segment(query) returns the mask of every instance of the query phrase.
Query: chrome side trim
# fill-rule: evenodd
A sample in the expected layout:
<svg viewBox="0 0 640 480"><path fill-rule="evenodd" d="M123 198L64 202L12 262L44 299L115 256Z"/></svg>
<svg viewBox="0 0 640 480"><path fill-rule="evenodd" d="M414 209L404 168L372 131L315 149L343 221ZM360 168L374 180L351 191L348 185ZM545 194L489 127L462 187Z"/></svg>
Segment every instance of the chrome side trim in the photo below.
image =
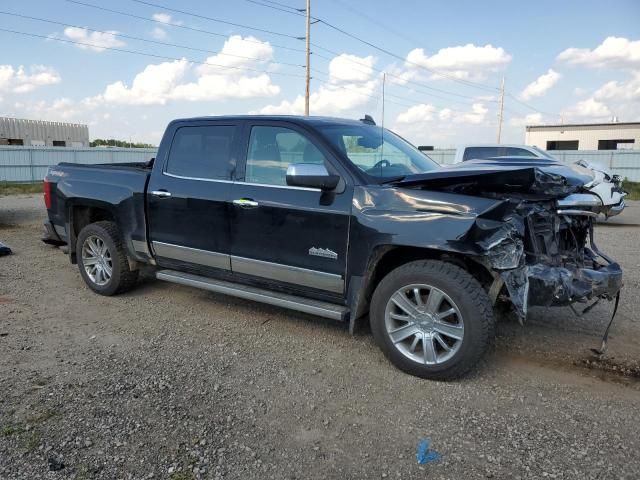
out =
<svg viewBox="0 0 640 480"><path fill-rule="evenodd" d="M153 241L152 246L156 256L197 264L220 269L230 270L231 267L229 255L211 251L203 250L182 246L161 242Z"/></svg>
<svg viewBox="0 0 640 480"><path fill-rule="evenodd" d="M151 256L150 251L149 249L146 241L134 240L132 240L132 244L135 251L137 252L146 254L147 256Z"/></svg>
<svg viewBox="0 0 640 480"><path fill-rule="evenodd" d="M161 270L156 273L157 279L233 296L302 312L336 320L344 320L348 312L347 307L329 303L256 288L249 286L211 279L204 277L187 273L168 270Z"/></svg>
<svg viewBox="0 0 640 480"><path fill-rule="evenodd" d="M163 171L162 174L171 177L180 179L191 180L210 182L221 183L234 183L233 181L229 180L217 179L213 179L194 177L184 176L172 174L165 171Z"/></svg>
<svg viewBox="0 0 640 480"><path fill-rule="evenodd" d="M213 179L194 177L184 176L172 174L165 171L161 174L171 177L180 179L202 181L206 182L225 183L230 183L242 185L255 186L273 188L288 189L295 190L310 191L321 192L322 190L317 188L303 187L292 186L282 185L276 185L255 183L242 181L237 181L218 179Z"/></svg>
<svg viewBox="0 0 640 480"><path fill-rule="evenodd" d="M233 183L236 183L242 185L255 186L271 188L275 188L295 190L308 191L321 192L322 190L318 188L304 187L281 185L264 184L249 182L241 181L237 181Z"/></svg>
<svg viewBox="0 0 640 480"><path fill-rule="evenodd" d="M231 256L231 271L266 278L274 280L338 293L342 293L344 288L344 281L340 275L333 274L297 267L264 261L235 256Z"/></svg>

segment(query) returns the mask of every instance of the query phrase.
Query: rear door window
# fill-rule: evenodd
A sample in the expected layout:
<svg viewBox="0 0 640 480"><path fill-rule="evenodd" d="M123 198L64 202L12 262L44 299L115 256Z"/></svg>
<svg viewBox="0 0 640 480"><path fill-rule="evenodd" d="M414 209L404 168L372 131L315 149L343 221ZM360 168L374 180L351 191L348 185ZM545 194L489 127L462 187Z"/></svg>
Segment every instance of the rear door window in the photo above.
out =
<svg viewBox="0 0 640 480"><path fill-rule="evenodd" d="M232 151L234 138L237 133L237 127L226 125L207 125L203 126L188 126L180 127L176 130L170 150L165 172L176 176L200 179L222 179L229 180L235 167Z"/></svg>

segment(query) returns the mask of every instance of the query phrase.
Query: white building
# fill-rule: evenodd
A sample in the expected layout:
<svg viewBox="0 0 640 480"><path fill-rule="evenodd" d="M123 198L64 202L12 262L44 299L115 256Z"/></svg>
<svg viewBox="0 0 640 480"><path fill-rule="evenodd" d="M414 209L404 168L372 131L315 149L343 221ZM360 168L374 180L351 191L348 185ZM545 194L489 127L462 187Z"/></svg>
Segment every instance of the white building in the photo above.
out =
<svg viewBox="0 0 640 480"><path fill-rule="evenodd" d="M538 147L547 150L605 150L640 149L640 122L618 123L574 124L526 126L525 144Z"/></svg>
<svg viewBox="0 0 640 480"><path fill-rule="evenodd" d="M63 147L89 147L89 133L87 125L62 122L55 122L36 120L20 119L5 117L0 117L0 145L48 146Z"/></svg>

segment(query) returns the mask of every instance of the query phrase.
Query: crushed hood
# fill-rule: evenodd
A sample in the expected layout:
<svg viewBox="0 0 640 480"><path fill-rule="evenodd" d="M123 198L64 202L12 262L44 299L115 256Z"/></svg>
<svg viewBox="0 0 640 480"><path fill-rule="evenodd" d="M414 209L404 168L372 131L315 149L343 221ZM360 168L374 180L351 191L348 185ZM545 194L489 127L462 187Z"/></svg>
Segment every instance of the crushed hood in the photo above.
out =
<svg viewBox="0 0 640 480"><path fill-rule="evenodd" d="M593 181L594 175L590 170L578 165L569 165L556 161L539 158L519 157L508 158L502 157L498 159L472 160L445 167L429 172L407 176L394 184L405 187L418 187L437 190L454 190L462 192L479 194L483 192L536 194L548 197L562 197L579 190L585 185Z"/></svg>

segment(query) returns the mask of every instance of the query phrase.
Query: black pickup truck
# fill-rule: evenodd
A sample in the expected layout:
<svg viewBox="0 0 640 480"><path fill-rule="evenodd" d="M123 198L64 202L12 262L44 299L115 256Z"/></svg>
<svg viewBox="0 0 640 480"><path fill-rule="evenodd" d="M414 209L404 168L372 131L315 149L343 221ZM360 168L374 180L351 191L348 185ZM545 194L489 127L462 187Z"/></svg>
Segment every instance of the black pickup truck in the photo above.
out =
<svg viewBox="0 0 640 480"><path fill-rule="evenodd" d="M90 289L102 295L113 295L134 287L142 263L153 267L156 278L348 322L352 332L357 320L368 317L374 337L386 356L401 370L424 378L449 379L462 375L480 360L494 334L495 308L507 306L524 319L530 305L562 305L616 298L622 284L622 269L593 243L594 217L608 213L600 198L586 189L595 181L591 171L545 159L515 158L510 161L468 161L452 168L443 168L396 134L377 126L369 116L360 121L321 117L233 116L184 119L170 122L156 156L150 163L84 166L64 163L50 169L43 183L48 214L45 242L68 246L68 254Z"/></svg>

